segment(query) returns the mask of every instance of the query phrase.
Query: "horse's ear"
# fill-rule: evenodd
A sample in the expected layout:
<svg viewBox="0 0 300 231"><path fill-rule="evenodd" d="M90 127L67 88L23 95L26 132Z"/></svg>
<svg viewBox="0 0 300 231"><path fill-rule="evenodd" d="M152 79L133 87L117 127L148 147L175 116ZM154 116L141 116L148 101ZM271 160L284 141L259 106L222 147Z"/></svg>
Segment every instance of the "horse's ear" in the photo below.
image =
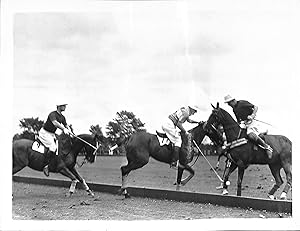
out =
<svg viewBox="0 0 300 231"><path fill-rule="evenodd" d="M218 110L219 106L219 102L217 102L217 105L216 107Z"/></svg>
<svg viewBox="0 0 300 231"><path fill-rule="evenodd" d="M212 103L211 104L211 106L214 108L212 109L216 109Z"/></svg>

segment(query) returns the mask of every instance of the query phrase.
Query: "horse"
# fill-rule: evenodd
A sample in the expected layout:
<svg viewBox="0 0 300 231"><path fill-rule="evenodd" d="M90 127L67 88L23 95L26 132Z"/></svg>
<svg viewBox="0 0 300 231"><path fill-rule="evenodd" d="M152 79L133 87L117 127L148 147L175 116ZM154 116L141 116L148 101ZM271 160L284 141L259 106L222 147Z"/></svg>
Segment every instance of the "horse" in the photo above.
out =
<svg viewBox="0 0 300 231"><path fill-rule="evenodd" d="M71 196L74 192L78 181L82 183L88 195L93 197L94 193L90 189L88 185L75 168L77 157L80 151L85 151L85 157L84 161L91 163L95 162L95 159L97 148L95 148L99 139L98 135L81 134L72 138L66 135L64 145L59 145L63 142L59 139L58 152L58 156L57 161L51 161L49 165L49 171L55 173L59 173L71 179L72 181L69 191L65 196ZM34 170L43 171L45 156L45 152L43 153L36 151L32 149L33 143L37 141L26 139L14 140L12 148L13 165L12 176L27 166Z"/></svg>
<svg viewBox="0 0 300 231"><path fill-rule="evenodd" d="M127 190L127 182L129 173L133 170L141 168L149 162L149 158L151 157L158 161L169 164L171 160L172 149L171 144L167 145L160 145L157 135L149 133L145 131L138 131L129 137L125 145L126 155L127 161L127 165L121 166L122 185L119 193L123 195L127 198L130 196ZM192 150L191 141L194 140L199 146L206 135L215 139L218 143L219 137L223 135L216 132L216 130L210 129L209 131L204 129L205 122L200 122L197 126L189 131L189 137L181 134L182 140L182 144L179 156L176 157L179 161L176 184L177 186L177 190L179 190L179 186L183 186L193 177L195 172L188 164L192 161L194 153ZM182 176L185 169L189 174L186 178L182 180ZM166 139L166 134L164 134Z"/></svg>
<svg viewBox="0 0 300 231"><path fill-rule="evenodd" d="M215 108L212 104L213 109L206 124L222 124L225 132L226 139L228 143L225 150L228 160L224 173L223 186L223 195L228 195L227 186L229 177L234 170L238 167L237 192L237 196L241 196L241 188L245 169L250 165L255 164L264 165L268 165L271 172L275 180L275 183L268 193L268 197L271 199L275 199L275 193L283 183L280 172L283 167L287 181L279 198L285 200L288 192L292 186L292 143L286 136L280 135L276 135L260 134L261 138L272 147L273 151L272 158L269 159L264 149L251 141L247 139L246 129L242 129L239 124L235 121L229 113L223 109L219 107L219 102Z"/></svg>

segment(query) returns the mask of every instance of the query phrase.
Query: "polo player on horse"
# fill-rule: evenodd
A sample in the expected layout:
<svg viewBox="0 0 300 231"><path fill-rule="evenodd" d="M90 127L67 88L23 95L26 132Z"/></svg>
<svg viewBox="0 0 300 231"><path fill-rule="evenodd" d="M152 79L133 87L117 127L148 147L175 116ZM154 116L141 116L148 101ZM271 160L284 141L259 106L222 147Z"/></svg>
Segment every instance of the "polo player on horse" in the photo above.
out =
<svg viewBox="0 0 300 231"><path fill-rule="evenodd" d="M176 158L176 156L179 156L181 144L182 142L180 134L180 131L187 136L188 136L188 132L184 129L183 124L185 122L193 123L197 123L198 124L199 123L189 118L190 116L195 114L197 112L198 108L197 106L187 106L181 108L168 116L168 117L164 122L162 126L163 131L165 132L169 140L171 141L173 149L172 150L172 155L171 160L170 167L176 167L177 163Z"/></svg>
<svg viewBox="0 0 300 231"><path fill-rule="evenodd" d="M61 104L57 104L57 109L56 111L52 111L48 116L46 122L43 126L39 132L39 140L49 149L45 157L45 163L44 161L45 166L43 170L44 174L49 177L49 171L48 166L50 162L52 159L56 161L57 161L58 151L58 146L57 139L55 133L58 127L60 129L67 135L72 135L72 133L68 125L67 124L66 119L62 113L66 108L67 103L63 103Z"/></svg>
<svg viewBox="0 0 300 231"><path fill-rule="evenodd" d="M247 135L249 139L257 143L263 147L265 148L268 158L271 159L272 157L272 148L267 144L265 142L260 136L259 138L259 131L257 127L257 123L254 120L256 116L257 110L258 112L258 107L249 102L245 100L237 100L231 96L229 95L228 95L224 97L224 102L228 104L232 108L237 120L240 124L241 126L246 128L247 130Z"/></svg>

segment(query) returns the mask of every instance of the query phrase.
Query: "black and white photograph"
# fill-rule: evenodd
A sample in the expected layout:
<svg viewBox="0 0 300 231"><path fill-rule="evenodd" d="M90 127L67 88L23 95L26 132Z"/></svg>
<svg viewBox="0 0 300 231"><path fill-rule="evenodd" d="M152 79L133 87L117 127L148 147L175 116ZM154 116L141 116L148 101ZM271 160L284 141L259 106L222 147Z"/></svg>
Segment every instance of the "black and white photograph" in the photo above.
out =
<svg viewBox="0 0 300 231"><path fill-rule="evenodd" d="M37 1L1 0L1 100L3 109L1 119L3 148L2 189L3 210L0 218L0 228L4 230L73 230L158 229L174 229L199 228L207 230L284 230L297 229L297 202L298 156L294 154L294 180L292 184L292 142L297 149L298 128L298 100L300 45L300 1L217 1L149 1L130 0L126 1ZM38 225L32 226L32 222L42 222Z"/></svg>

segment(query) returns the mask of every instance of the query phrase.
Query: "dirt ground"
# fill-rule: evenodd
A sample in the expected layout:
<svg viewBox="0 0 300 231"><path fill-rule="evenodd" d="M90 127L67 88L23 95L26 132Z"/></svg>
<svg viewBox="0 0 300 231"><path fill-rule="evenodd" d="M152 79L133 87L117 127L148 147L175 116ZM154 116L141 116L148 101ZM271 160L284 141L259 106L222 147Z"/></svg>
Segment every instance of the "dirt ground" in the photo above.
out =
<svg viewBox="0 0 300 231"><path fill-rule="evenodd" d="M192 220L199 219L222 218L291 218L290 214L282 214L271 212L250 210L246 209L232 208L208 204L186 203L173 201L144 198L135 198L125 199L121 196L110 194L95 192L95 198L87 196L84 190L78 190L76 194L69 198L64 198L65 188L36 185L13 182L13 189L14 197L12 206L13 212L13 219L18 220L125 220L129 221L136 220Z"/></svg>
<svg viewBox="0 0 300 231"><path fill-rule="evenodd" d="M76 220L78 219L95 220L187 220L217 218L283 218L291 217L291 214L281 214L264 211L257 211L234 208L229 208L207 204L186 203L171 201L142 198L137 198L125 199L121 196L95 192L95 198L88 197L84 190L77 190L71 198L65 198L65 193L69 190L66 188L52 187L19 183L13 182L13 219L20 220ZM173 190L175 190L174 182L176 178L176 171L167 165L151 159L149 163L141 169L135 171L130 174L129 182L129 186L135 186ZM115 185L121 185L120 166L126 163L125 157L107 157L99 156L95 164L86 164L82 167L78 169L87 182L101 183ZM245 172L242 195L249 197L255 197L266 198L267 193L274 182L267 166L250 166ZM193 179L185 186L180 189L183 191L214 193L221 193L215 188L221 184L218 179L203 158L199 158L194 167L196 173ZM43 173L32 170L27 167L16 175L46 178ZM229 194L236 195L236 171L230 178L231 184ZM51 173L49 178L56 179L67 179L59 174ZM216 157L208 157L211 164L216 164ZM224 165L222 162L221 167L222 171L218 171L219 176L223 174ZM287 196L291 199L291 191ZM279 196L280 190L277 195Z"/></svg>

